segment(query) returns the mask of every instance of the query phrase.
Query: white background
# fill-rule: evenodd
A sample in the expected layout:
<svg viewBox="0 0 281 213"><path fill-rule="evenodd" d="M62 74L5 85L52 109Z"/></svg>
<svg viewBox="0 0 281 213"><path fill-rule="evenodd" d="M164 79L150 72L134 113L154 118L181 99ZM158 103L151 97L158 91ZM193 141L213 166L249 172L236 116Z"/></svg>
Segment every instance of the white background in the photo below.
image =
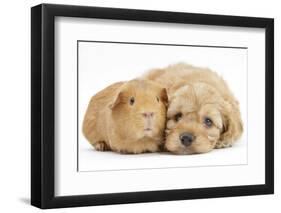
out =
<svg viewBox="0 0 281 213"><path fill-rule="evenodd" d="M28 205L30 192L30 107L30 7L42 2L38 1L31 1L27 2L21 1L8 1L2 4L1 25L1 66L1 119L2 147L0 156L1 162L1 211L6 212L10 211L35 212L40 210ZM280 130L276 132L275 140L276 168L275 195L229 198L211 199L157 203L95 207L52 210L58 212L90 212L94 211L105 212L114 212L118 211L127 212L135 211L140 212L155 210L156 211L168 212L176 210L180 212L184 212L188 211L193 212L226 212L224 211L233 212L273 211L280 208L281 190L280 181L281 177L280 168L280 146L277 142L281 139ZM99 6L121 7L147 9L180 11L235 15L275 17L275 51L277 57L281 52L280 40L281 32L280 20L281 16L279 10L278 1L266 1L255 4L251 1L238 0L229 2L216 0L210 2L206 1L160 1L128 1L117 2L112 0L104 1L76 1L72 0L66 1L51 1L54 3L94 5ZM280 128L280 107L280 94L281 86L276 84L275 103L276 112L275 117L275 130ZM275 82L280 82L281 78L280 73L276 72ZM280 70L280 63L277 59L275 69Z"/></svg>
<svg viewBox="0 0 281 213"><path fill-rule="evenodd" d="M130 44L84 42L79 42L79 107L78 111L79 115L78 137L79 149L79 171L114 170L124 169L155 168L188 167L247 164L247 49L179 46ZM219 149L212 152L200 155L178 156L167 153L155 153L135 155L122 155L111 152L103 152L95 151L86 139L82 133L82 123L90 98L100 90L113 83L119 81L129 80L141 76L150 69L164 67L177 62L188 62L198 66L208 67L214 70L227 81L231 89L240 103L240 107L244 124L244 133L239 141L230 149ZM258 144L255 142L254 150Z"/></svg>

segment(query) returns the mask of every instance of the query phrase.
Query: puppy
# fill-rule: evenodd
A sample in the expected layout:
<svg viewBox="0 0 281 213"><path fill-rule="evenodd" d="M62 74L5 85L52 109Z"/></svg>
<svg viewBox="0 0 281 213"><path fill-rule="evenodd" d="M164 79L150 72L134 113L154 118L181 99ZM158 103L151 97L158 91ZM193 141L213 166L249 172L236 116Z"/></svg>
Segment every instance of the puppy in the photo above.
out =
<svg viewBox="0 0 281 213"><path fill-rule="evenodd" d="M155 69L148 72L143 78L157 82L167 89L169 100L169 104L167 112L166 137L165 146L167 150L176 154L182 154L205 153L210 151L215 148L229 147L242 135L243 127L239 108L239 104L230 90L225 81L214 72L208 69L196 67L187 64L181 63L180 64L172 65L162 69Z"/></svg>
<svg viewBox="0 0 281 213"><path fill-rule="evenodd" d="M166 106L168 101L167 96L166 89L153 82L146 80L133 80L126 82L119 82L109 86L92 97L85 115L83 123L83 132L88 141L92 144L95 149L100 151L111 150L122 153L133 153L154 152L158 151L160 145L163 140L166 118Z"/></svg>

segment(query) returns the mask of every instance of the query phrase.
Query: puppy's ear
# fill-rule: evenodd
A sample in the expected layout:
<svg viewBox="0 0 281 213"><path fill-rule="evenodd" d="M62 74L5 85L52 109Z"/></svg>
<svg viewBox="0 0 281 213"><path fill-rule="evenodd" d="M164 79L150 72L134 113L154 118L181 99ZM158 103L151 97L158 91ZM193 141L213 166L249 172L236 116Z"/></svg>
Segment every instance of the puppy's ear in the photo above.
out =
<svg viewBox="0 0 281 213"><path fill-rule="evenodd" d="M118 92L117 94L113 99L112 103L109 104L109 108L112 110L113 109L121 102L121 98L123 93L122 92Z"/></svg>
<svg viewBox="0 0 281 213"><path fill-rule="evenodd" d="M168 104L168 98L167 91L164 87L161 91L160 96L161 101L167 106Z"/></svg>
<svg viewBox="0 0 281 213"><path fill-rule="evenodd" d="M240 113L238 103L234 102L236 103L231 104L227 102L224 102L222 107L221 109L223 124L222 132L221 133L220 138L216 145L216 148L222 148L231 146L235 140L239 139L243 132L243 124Z"/></svg>

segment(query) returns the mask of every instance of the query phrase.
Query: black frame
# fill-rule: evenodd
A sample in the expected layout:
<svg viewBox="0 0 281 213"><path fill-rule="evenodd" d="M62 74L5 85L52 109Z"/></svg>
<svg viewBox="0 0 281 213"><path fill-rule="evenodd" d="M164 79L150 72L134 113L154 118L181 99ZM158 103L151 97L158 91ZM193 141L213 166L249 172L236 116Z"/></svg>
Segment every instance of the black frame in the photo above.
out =
<svg viewBox="0 0 281 213"><path fill-rule="evenodd" d="M274 20L269 18L244 17L186 13L140 10L119 9L96 7L74 6L46 4L42 4L31 8L31 204L40 208L53 208L98 205L162 201L205 198L253 195L274 193ZM54 20L55 16L73 17L94 18L137 21L158 22L191 24L246 27L257 28L264 28L266 33L265 66L266 103L265 154L265 184L241 186L206 188L153 191L87 195L54 197L54 177L55 173L54 168L54 137L55 127L54 122L55 118L54 103L55 92L54 77Z"/></svg>

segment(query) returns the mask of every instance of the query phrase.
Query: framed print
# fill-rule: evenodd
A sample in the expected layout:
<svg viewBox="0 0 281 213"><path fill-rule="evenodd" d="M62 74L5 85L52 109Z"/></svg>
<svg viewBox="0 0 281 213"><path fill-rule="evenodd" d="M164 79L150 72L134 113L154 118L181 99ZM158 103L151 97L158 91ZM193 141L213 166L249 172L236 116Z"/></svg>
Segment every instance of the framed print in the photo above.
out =
<svg viewBox="0 0 281 213"><path fill-rule="evenodd" d="M41 4L31 9L31 135L31 204L40 208L52 208L175 200L268 194L274 193L274 20L269 18L244 17L110 8Z"/></svg>

